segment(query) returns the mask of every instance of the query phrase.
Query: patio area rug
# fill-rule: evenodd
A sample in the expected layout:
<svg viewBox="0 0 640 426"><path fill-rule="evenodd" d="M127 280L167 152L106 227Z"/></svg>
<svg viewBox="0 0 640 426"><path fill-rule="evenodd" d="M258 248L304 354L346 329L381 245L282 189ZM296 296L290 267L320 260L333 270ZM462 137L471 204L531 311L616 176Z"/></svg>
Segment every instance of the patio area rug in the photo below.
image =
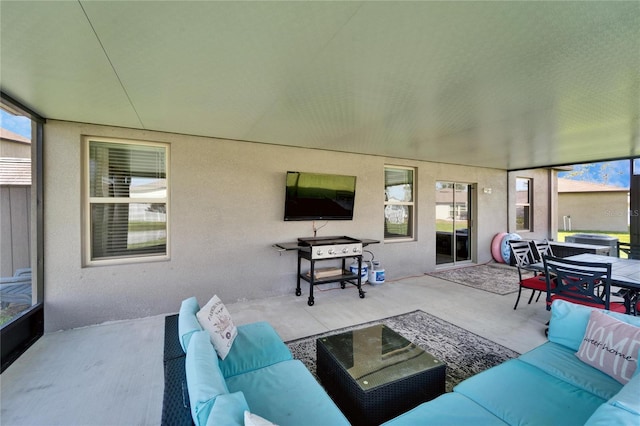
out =
<svg viewBox="0 0 640 426"><path fill-rule="evenodd" d="M317 338L367 326L382 323L447 364L446 387L447 392L464 379L519 355L514 351L425 312L418 310L412 312L384 319L324 333L286 342L295 358L301 360L316 378L316 346L315 342Z"/></svg>
<svg viewBox="0 0 640 426"><path fill-rule="evenodd" d="M459 284L502 295L513 293L518 291L518 272L516 267L500 264L482 264L429 273L427 275L439 278ZM523 274L523 278L533 276L533 272L527 274Z"/></svg>

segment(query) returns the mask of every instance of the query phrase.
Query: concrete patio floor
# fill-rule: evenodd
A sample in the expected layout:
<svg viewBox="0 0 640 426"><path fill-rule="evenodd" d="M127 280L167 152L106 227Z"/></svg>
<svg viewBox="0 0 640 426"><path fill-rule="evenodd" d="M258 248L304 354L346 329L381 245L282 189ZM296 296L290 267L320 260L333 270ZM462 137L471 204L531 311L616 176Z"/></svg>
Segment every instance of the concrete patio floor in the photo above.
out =
<svg viewBox="0 0 640 426"><path fill-rule="evenodd" d="M162 358L165 314L141 319L116 322L46 334L0 376L0 425L160 425L164 383ZM303 296L288 295L253 301L225 302L237 325L260 320L269 321L285 341L420 309L521 353L529 350L545 341L544 328L549 316L542 301L527 306L524 294L517 310L513 310L516 294L498 295L424 275L406 278L376 286L365 285L366 297L360 300L355 287L329 289L315 288L315 306L307 306L308 288L303 288Z"/></svg>

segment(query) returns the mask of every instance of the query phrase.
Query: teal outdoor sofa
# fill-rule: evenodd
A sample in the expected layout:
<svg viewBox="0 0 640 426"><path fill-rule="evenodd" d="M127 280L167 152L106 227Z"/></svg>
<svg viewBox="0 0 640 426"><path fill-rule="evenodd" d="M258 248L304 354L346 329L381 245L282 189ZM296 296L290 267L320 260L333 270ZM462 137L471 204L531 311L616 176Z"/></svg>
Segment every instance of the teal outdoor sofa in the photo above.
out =
<svg viewBox="0 0 640 426"><path fill-rule="evenodd" d="M582 361L575 355L584 339L593 309L559 300L553 303L549 328L549 341L517 358L482 372L458 384L453 391L416 407L386 422L382 426L446 425L472 424L477 425L531 424L560 425L640 425L640 369L636 368L630 381L624 385L612 377ZM162 424L167 425L210 425L217 424L242 425L241 413L246 410L279 425L348 425L348 421L327 394L301 362L293 359L287 347L268 323L262 322L238 326L238 334L228 355L223 361L218 358L206 332L202 331L195 317L197 302L189 299L183 303L180 314L166 317L165 329L165 390ZM606 314L636 328L640 326L640 317L608 312ZM638 333L633 361L637 364L640 338Z"/></svg>
<svg viewBox="0 0 640 426"><path fill-rule="evenodd" d="M453 391L421 405L385 423L384 426L451 425L471 424L476 425L524 424L539 425L640 425L640 375L637 367L631 380L624 385L612 377L584 362L576 355L584 338L592 309L587 307L558 300L553 303L548 337L549 341L520 356L478 374L458 384ZM640 317L608 312L611 317L640 328ZM640 340L630 347L637 365Z"/></svg>
<svg viewBox="0 0 640 426"><path fill-rule="evenodd" d="M246 411L281 426L292 425L324 426L329 425L349 425L347 419L301 361L293 359L292 354L273 328L266 321L237 326L238 333L228 354L223 360L219 358L211 342L208 331L203 331L196 317L199 307L195 297L182 302L179 314L165 318L165 389L162 418L162 425L243 425Z"/></svg>

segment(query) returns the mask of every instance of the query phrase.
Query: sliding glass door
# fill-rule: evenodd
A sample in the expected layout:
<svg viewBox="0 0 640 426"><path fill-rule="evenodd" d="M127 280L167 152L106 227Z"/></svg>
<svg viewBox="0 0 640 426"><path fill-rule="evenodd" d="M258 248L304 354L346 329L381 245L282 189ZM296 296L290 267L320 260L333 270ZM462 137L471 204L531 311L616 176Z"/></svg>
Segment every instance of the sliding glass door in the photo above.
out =
<svg viewBox="0 0 640 426"><path fill-rule="evenodd" d="M436 186L436 265L453 264L471 260L471 251L473 235L472 230L472 184L442 181L437 181Z"/></svg>

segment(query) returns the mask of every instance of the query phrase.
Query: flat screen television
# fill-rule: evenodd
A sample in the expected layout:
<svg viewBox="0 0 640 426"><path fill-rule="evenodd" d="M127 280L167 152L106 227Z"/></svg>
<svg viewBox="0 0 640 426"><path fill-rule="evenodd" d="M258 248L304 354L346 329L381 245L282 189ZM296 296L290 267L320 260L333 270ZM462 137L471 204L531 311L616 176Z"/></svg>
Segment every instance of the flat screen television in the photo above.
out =
<svg viewBox="0 0 640 426"><path fill-rule="evenodd" d="M284 221L322 220L352 220L354 208L356 177L352 176L328 174L288 171L286 177L286 188Z"/></svg>

